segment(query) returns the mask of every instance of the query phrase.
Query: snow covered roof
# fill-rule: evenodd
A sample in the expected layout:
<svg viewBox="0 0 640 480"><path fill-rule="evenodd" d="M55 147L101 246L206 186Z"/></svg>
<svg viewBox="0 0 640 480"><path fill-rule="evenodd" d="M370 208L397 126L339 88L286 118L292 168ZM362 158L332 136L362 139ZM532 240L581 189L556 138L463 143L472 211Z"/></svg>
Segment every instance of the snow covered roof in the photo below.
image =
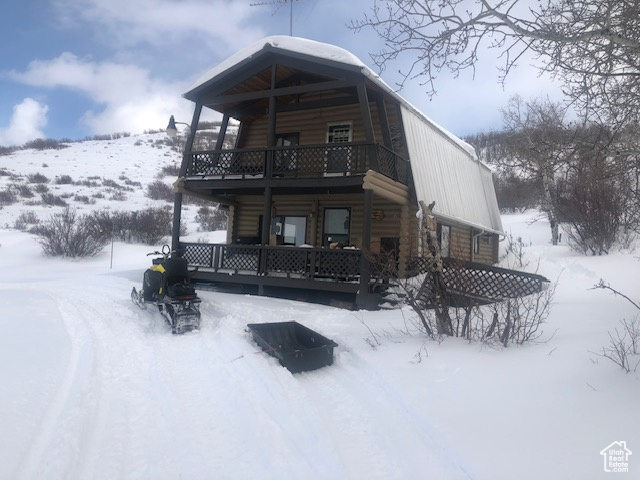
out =
<svg viewBox="0 0 640 480"><path fill-rule="evenodd" d="M235 67L248 62L258 54L267 49L291 52L356 67L373 82L408 108L459 147L475 158L475 149L436 123L399 95L390 87L372 70L368 66L352 53L338 46L298 37L277 35L264 38L238 51L199 77L184 95L185 97L195 90L202 88L206 84L211 83L220 75Z"/></svg>
<svg viewBox="0 0 640 480"><path fill-rule="evenodd" d="M367 68L365 64L359 60L356 56L345 50L336 46L298 37L282 36L271 36L262 39L238 51L199 77L185 95L194 90L209 82L228 70L240 64L245 63L250 60L257 54L268 48L273 48L297 53L325 59L353 66Z"/></svg>
<svg viewBox="0 0 640 480"><path fill-rule="evenodd" d="M237 52L202 75L184 95L188 99L196 90L200 90L213 83L221 76L249 62L267 50L285 53L293 53L340 64L359 71L402 106L402 114L407 132L407 140L418 199L429 203L436 199L435 214L452 221L459 221L487 231L502 233L502 227L494 190L491 184L491 172L478 159L474 148L436 123L392 89L372 70L357 57L345 49L332 45L298 37L282 36L269 36ZM443 176L434 177L434 172L440 172Z"/></svg>

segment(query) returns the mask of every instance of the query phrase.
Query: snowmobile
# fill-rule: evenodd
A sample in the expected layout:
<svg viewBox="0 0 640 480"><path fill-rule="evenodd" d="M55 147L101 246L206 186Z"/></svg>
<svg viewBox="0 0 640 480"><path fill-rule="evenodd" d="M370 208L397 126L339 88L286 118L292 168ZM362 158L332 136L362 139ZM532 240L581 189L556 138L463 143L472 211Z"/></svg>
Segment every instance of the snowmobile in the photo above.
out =
<svg viewBox="0 0 640 480"><path fill-rule="evenodd" d="M172 251L168 245L164 245L161 252L157 251L152 252L146 255L161 255L152 260L152 266L146 270L143 276L143 286L139 292L134 286L131 293L132 301L142 309L146 309L148 304L155 304L170 326L173 334L180 334L199 329L201 320L200 307L201 300L197 295L194 287L190 281L190 274L195 272L189 272L186 260L178 252Z"/></svg>

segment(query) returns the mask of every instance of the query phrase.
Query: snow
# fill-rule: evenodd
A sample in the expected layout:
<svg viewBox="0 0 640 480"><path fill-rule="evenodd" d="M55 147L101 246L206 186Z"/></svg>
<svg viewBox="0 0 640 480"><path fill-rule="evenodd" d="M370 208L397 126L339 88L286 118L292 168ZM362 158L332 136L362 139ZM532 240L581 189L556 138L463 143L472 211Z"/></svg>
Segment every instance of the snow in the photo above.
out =
<svg viewBox="0 0 640 480"><path fill-rule="evenodd" d="M0 210L0 298L2 302L0 353L0 479L271 479L294 478L321 479L526 479L607 478L600 451L614 441L625 441L630 451L630 472L615 477L636 479L640 464L639 372L627 373L597 354L608 342L608 331L638 314L631 304L604 291L590 289L602 277L634 299L640 299L637 253L616 252L604 257L583 257L562 245L553 248L548 242L549 225L534 212L502 216L505 232L523 238L528 268L560 282L542 342L499 350L453 337L437 343L418 333L410 310L359 312L300 302L202 290L202 329L199 333L174 336L158 312L138 309L128 297L133 286L138 288L148 261L147 252L158 247L114 243L112 267L110 246L95 258L76 260L44 257L33 236L10 228L19 212L30 209L43 219L58 208L32 204L8 205ZM105 142L83 142L61 151L25 151L0 158L0 168L19 176L39 171L51 178L67 173L76 179L95 175L115 179L126 169L127 177L143 184L120 202L105 200L79 208L142 209L152 203L144 195L144 185L155 180L155 172L174 159L166 148L135 146L135 140L161 138L152 135ZM258 348L245 328L248 323L295 320L336 341L334 365L294 376ZM223 239L222 232L197 232L193 222L188 224L191 238ZM1 176L0 191L21 179ZM75 186L48 185L57 194Z"/></svg>
<svg viewBox="0 0 640 480"><path fill-rule="evenodd" d="M358 67L367 68L363 62L354 55L346 50L336 46L304 38L278 35L262 38L261 39L236 52L224 60L201 75L187 91L190 92L213 79L222 73L251 58L266 47L271 47L276 48L325 59Z"/></svg>

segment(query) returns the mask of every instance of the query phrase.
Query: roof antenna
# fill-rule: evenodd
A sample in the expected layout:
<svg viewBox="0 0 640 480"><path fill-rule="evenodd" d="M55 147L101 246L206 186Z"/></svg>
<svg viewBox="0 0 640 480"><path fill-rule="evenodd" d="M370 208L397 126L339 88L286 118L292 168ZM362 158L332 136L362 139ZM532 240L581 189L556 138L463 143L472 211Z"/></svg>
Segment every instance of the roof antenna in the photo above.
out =
<svg viewBox="0 0 640 480"><path fill-rule="evenodd" d="M289 35L292 36L293 14L292 16L293 9L293 5L294 1L300 1L298 0L266 0L258 2L252 3L251 2L250 6L257 6L276 5L275 10L271 13L272 17L280 8L282 6L288 3L290 7L289 18Z"/></svg>

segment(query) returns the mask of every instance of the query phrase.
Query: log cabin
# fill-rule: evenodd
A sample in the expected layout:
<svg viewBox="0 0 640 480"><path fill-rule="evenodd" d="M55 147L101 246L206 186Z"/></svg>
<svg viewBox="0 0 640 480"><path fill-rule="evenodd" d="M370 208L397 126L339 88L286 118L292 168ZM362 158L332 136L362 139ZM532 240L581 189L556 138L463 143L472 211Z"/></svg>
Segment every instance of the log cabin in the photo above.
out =
<svg viewBox="0 0 640 480"><path fill-rule="evenodd" d="M198 79L183 96L195 104L179 176L174 185L175 197L172 248L183 252L191 267L197 267L195 280L212 284L233 284L266 296L277 291L301 299L325 298L359 308L375 308L390 274L381 271L379 259L392 259L394 276L405 277L412 274L412 262L422 254L421 232L425 227L423 204L433 206L427 213L433 223L442 257L489 265L498 261L498 241L503 232L490 169L478 159L473 148L429 119L397 93L359 59L342 48L301 38L273 35L234 54ZM188 243L180 240L180 224L183 195L191 195L220 205L227 213L227 236L225 244ZM215 148L203 152L196 149L199 122L206 109L223 115ZM235 144L224 141L235 128Z"/></svg>

